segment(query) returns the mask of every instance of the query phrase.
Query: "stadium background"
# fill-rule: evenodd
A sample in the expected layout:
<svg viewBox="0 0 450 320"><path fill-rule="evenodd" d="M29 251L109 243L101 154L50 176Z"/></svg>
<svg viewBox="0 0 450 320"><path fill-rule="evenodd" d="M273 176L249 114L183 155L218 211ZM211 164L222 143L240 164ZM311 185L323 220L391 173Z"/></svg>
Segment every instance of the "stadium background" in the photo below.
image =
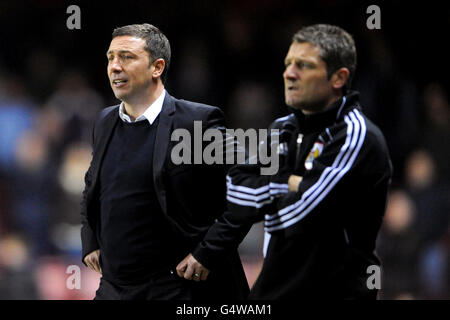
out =
<svg viewBox="0 0 450 320"><path fill-rule="evenodd" d="M354 36L358 52L358 65L353 87L360 91L365 113L383 130L389 145L395 172L385 219L378 241L378 253L383 262L381 299L450 299L450 249L449 217L450 168L448 164L450 148L450 114L448 90L448 55L444 45L450 22L450 11L432 3L331 1L273 1L267 0L219 1L133 1L113 2L37 0L0 2L0 299L91 299L98 284L98 276L80 264L79 209L84 173L90 161L90 135L95 114L103 107L117 103L107 82L105 53L110 41L113 28L127 24L149 22L159 27L169 38L172 48L172 60L166 87L173 96L220 106L234 128L265 128L274 118L285 114L282 77L284 59L292 34L305 24L328 23L340 25ZM257 224L239 249L251 285L257 276L262 260L262 224ZM81 30L68 30L66 9L72 3L81 7ZM366 9L372 3L381 7L381 30L368 30ZM68 265L81 266L81 290L69 290L66 286Z"/></svg>

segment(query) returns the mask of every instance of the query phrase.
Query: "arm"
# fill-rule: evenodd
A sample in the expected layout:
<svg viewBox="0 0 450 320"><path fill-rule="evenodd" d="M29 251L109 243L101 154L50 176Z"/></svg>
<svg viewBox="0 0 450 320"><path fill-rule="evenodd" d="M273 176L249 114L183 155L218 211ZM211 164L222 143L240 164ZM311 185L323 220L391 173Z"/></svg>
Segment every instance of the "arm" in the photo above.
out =
<svg viewBox="0 0 450 320"><path fill-rule="evenodd" d="M87 217L87 195L88 191L91 186L92 182L92 160L91 164L85 175L85 186L82 197L81 208L81 225L82 223L81 231L82 253L82 262L87 266L95 270L95 271L100 270L99 263L98 265L99 247L95 233L89 224ZM93 131L93 142L94 140L94 129ZM98 254L94 253L98 250Z"/></svg>
<svg viewBox="0 0 450 320"><path fill-rule="evenodd" d="M346 117L346 122L336 129L333 139L327 142L321 155L313 161L312 169L305 171L297 191L291 191L279 199L276 212L272 214L267 215L265 223L266 229L269 232L285 229L299 222L309 215L315 216L315 212L320 205L333 200L333 196L329 196L338 191L343 181L354 169L361 160L360 154L364 143L366 139L366 131L365 122L362 117L354 116L350 117Z"/></svg>
<svg viewBox="0 0 450 320"><path fill-rule="evenodd" d="M260 143L260 148L271 149L271 153L276 155L277 164L275 168L275 172L270 174L264 174L260 164L253 165L249 164L239 165L235 166L229 170L227 177L227 198L229 210L235 214L233 216L235 219L255 222L263 220L266 214L270 214L276 211L276 204L279 198L288 192L288 181L293 171L293 159L288 152L288 148L294 135L295 126L292 122L292 118L288 118L283 122L279 123L275 122L270 128L270 134L264 142ZM272 131L275 127L276 131Z"/></svg>
<svg viewBox="0 0 450 320"><path fill-rule="evenodd" d="M227 189L228 209L220 216L216 220L193 252L191 257L187 257L183 261L177 268L179 275L189 279L192 273L204 273L202 267L214 268L227 253L237 249L253 224L264 219L264 211L259 208L253 208L249 210L237 210L232 199L238 199L241 185L247 185L242 188L265 189L270 184L272 189L269 193L268 198L287 192L287 175L278 174L276 178L285 177L286 182L283 184L277 182L273 176L259 176L261 165L257 164L240 164L231 168L227 177ZM222 113L218 113L215 119L209 123L214 123L213 127L222 131L224 139L229 147L224 150L233 150L233 156L243 152L241 147L232 139L226 135L223 117ZM184 270L189 270L189 261L191 261L193 272L189 272L183 273ZM224 171L230 169L231 165L223 166ZM224 159L228 156L231 154L224 154ZM239 183L239 186L235 186L234 183ZM269 146L271 140L268 139ZM263 198L267 195L263 194Z"/></svg>
<svg viewBox="0 0 450 320"><path fill-rule="evenodd" d="M176 269L179 276L194 281L206 280L209 273L209 269L213 269L220 259L225 255L228 250L236 249L239 244L248 232L252 224L251 222L237 220L227 211L221 211L222 209L209 210L214 214L215 221L194 250L179 263ZM206 133L210 128L212 133L221 139L214 139L212 143L207 147L211 150L220 150L221 154L215 154L215 159L221 159L223 164L209 164L207 170L207 174L210 187L221 193L225 196L225 188L219 185L218 181L223 181L227 171L231 164L230 157L246 157L245 151L226 131L225 120L224 115L220 109L214 107L203 122L203 132ZM218 208L222 208L225 203L225 199L221 198L222 203L217 203ZM204 145L202 151L206 149ZM200 275L198 277L194 276L196 274Z"/></svg>

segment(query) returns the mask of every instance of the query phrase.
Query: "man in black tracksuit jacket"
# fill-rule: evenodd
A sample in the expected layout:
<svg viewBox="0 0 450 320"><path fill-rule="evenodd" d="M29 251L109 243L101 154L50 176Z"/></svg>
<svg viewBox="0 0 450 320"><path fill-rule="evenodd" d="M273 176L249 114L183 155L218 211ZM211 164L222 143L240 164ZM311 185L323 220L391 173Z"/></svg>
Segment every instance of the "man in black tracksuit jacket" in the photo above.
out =
<svg viewBox="0 0 450 320"><path fill-rule="evenodd" d="M376 298L377 290L369 278L374 273L369 266L379 266L380 262L374 253L377 234L382 222L388 189L392 173L392 167L383 134L362 112L358 100L359 93L347 89L356 64L356 53L353 40L349 34L337 27L326 25L315 25L301 29L294 37L285 61L286 69L284 73L286 102L291 108L291 114L274 122L270 129L276 129L268 143L279 141L280 170L274 175L261 175L259 165L237 165L229 171L227 197L229 208L234 214L236 222L265 220L266 239L265 258L262 270L251 291L250 298L257 299L340 298L347 299Z"/></svg>

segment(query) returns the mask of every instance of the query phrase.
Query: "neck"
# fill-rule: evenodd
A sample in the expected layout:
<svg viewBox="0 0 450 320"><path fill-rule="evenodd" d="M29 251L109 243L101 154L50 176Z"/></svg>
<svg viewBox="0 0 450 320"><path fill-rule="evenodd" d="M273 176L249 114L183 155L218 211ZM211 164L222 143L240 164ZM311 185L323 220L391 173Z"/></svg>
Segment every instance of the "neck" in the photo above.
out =
<svg viewBox="0 0 450 320"><path fill-rule="evenodd" d="M337 101L341 98L342 98L342 94L337 94L339 95L333 95L326 101L321 102L320 105L322 106L317 105L311 108L306 108L301 109L302 113L306 115L311 115L317 113L321 113L326 111Z"/></svg>
<svg viewBox="0 0 450 320"><path fill-rule="evenodd" d="M128 101L123 100L124 106L126 113L131 119L133 121L144 113L149 106L153 104L162 93L164 89L164 85L159 81L154 87L150 88L148 92L132 100L126 100Z"/></svg>

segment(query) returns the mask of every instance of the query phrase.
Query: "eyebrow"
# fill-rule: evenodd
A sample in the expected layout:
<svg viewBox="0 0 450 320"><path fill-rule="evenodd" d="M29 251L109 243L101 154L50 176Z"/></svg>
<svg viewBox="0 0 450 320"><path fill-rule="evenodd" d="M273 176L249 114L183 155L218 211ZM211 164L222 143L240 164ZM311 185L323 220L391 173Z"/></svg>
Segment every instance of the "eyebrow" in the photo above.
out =
<svg viewBox="0 0 450 320"><path fill-rule="evenodd" d="M128 50L119 50L118 52L119 54L128 53L134 54L132 51ZM106 55L109 56L109 55L114 53L114 51L110 50L108 51L107 51Z"/></svg>
<svg viewBox="0 0 450 320"><path fill-rule="evenodd" d="M296 57L286 57L284 60L284 62L285 64L289 62L295 62L293 63L303 62L307 63L316 64L316 62L314 60Z"/></svg>

